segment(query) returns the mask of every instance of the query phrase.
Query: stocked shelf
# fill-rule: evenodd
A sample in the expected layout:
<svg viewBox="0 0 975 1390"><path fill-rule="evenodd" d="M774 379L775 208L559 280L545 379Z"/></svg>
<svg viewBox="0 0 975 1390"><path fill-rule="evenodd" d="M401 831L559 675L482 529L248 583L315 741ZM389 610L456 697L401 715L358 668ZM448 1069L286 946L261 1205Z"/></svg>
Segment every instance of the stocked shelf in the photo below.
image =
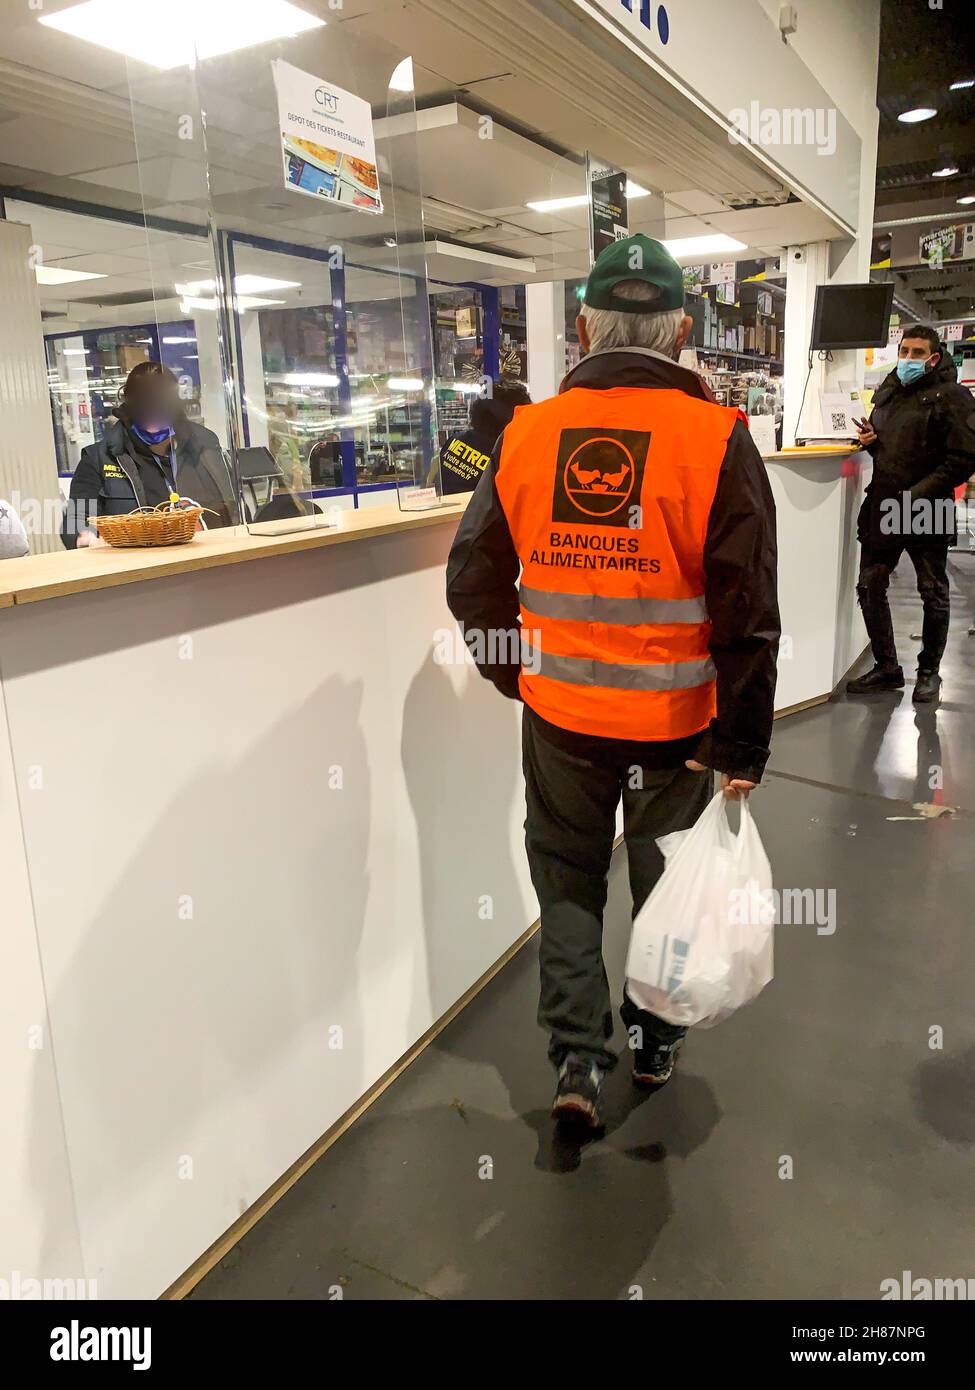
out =
<svg viewBox="0 0 975 1390"><path fill-rule="evenodd" d="M729 349L705 348L698 347L694 349L700 357L726 357L741 361L755 362L764 365L782 368L784 364L782 359L768 355L749 352L740 352Z"/></svg>

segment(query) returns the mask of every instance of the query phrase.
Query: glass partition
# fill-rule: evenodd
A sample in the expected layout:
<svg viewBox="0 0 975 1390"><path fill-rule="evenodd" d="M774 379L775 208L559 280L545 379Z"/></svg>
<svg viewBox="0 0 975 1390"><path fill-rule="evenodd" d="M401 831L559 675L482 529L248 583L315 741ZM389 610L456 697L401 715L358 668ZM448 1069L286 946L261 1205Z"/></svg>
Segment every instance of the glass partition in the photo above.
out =
<svg viewBox="0 0 975 1390"><path fill-rule="evenodd" d="M144 64L129 63L129 95L138 148L138 186L153 284L152 355L184 337L195 350L182 356L179 378L189 414L214 435L231 480L237 517L259 533L334 524L338 510L397 499L405 506L437 504L440 490L426 481L436 449L436 405L412 68L408 54L338 23L331 4L309 0L306 31L147 76Z"/></svg>

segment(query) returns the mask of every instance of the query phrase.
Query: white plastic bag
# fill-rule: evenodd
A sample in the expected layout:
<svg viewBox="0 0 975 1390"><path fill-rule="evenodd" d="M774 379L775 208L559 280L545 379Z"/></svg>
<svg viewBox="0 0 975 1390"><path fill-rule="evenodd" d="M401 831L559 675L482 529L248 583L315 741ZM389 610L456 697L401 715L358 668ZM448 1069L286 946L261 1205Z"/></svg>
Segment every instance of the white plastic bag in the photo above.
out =
<svg viewBox="0 0 975 1390"><path fill-rule="evenodd" d="M757 996L772 978L774 909L771 868L746 801L740 801L741 819L738 835L733 835L727 818L725 797L719 791L693 827L656 841L666 856L665 870L634 920L626 968L626 991L634 1003L672 1024L711 1027Z"/></svg>

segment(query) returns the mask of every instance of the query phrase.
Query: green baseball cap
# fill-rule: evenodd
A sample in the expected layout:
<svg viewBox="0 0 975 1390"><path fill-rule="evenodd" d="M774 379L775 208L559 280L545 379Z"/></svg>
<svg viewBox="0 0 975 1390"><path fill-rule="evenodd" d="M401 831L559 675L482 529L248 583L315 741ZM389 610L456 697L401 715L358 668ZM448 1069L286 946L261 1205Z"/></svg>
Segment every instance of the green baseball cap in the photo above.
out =
<svg viewBox="0 0 975 1390"><path fill-rule="evenodd" d="M661 293L649 312L683 309L684 301L683 273L680 266L660 242L638 233L609 245L600 253L589 275L583 301L588 307L634 313L648 313L647 303L616 297L616 286L625 281L641 281L658 287Z"/></svg>

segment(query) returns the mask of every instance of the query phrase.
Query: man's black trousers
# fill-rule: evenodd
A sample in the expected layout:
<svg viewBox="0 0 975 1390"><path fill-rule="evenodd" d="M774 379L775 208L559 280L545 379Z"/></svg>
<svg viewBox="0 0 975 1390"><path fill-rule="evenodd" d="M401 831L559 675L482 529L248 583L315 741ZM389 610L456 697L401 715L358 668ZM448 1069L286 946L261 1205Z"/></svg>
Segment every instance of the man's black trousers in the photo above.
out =
<svg viewBox="0 0 975 1390"><path fill-rule="evenodd" d="M693 825L713 796L713 776L685 768L649 769L632 762L580 755L546 740L526 708L523 724L523 758L527 800L526 843L532 880L541 908L539 1024L550 1034L549 1056L557 1067L570 1050L611 1069L617 1058L607 1045L613 1031L612 1004L602 953L602 927L617 808L622 795L633 915L639 910L663 869L664 861L655 839ZM661 1021L624 998L620 1016L643 1048L680 1038L687 1030Z"/></svg>
<svg viewBox="0 0 975 1390"><path fill-rule="evenodd" d="M947 544L876 546L868 542L862 546L857 587L857 594L876 664L885 667L897 666L898 660L887 593L890 577L905 549L916 571L917 586L923 607L922 645L918 661L918 671L937 673L946 644L950 617L949 584L947 576Z"/></svg>

